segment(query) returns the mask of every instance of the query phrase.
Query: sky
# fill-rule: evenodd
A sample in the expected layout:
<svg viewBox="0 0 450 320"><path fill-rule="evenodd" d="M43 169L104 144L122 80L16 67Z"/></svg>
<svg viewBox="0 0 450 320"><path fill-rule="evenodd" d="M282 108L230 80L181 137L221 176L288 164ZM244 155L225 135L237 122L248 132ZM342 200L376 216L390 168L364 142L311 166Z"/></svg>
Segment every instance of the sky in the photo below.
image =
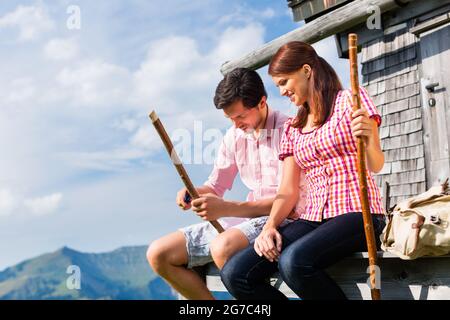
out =
<svg viewBox="0 0 450 320"><path fill-rule="evenodd" d="M103 252L130 245L147 245L153 240L180 227L200 221L193 213L180 211L175 203L175 195L182 185L148 117L149 111L156 110L170 135L176 139L178 133L189 133L201 145L194 148L186 167L195 185L202 185L213 166L201 156L205 148L216 148L221 141L206 134L209 128L224 133L231 124L214 106L212 101L216 85L222 78L219 69L224 62L237 58L302 25L294 22L286 1L250 0L126 0L72 1L59 0L1 1L0 9L0 271L24 260L66 246L85 252ZM348 88L348 60L338 59L334 38L330 37L314 45L318 53L334 67ZM295 110L286 98L282 98L268 76L266 67L258 70L267 87L270 106L293 116ZM238 178L232 189L224 197L244 201L247 191Z"/></svg>

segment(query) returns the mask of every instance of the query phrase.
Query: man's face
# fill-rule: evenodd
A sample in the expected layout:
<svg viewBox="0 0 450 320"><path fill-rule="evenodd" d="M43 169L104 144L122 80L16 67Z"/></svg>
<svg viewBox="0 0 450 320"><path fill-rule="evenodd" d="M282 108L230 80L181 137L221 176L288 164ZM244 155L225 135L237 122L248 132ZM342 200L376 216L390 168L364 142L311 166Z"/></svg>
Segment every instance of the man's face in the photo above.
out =
<svg viewBox="0 0 450 320"><path fill-rule="evenodd" d="M230 119L233 123L235 127L240 129L247 133L251 133L261 125L262 119L260 108L262 103L260 102L257 107L249 109L243 106L242 100L238 100L233 103L223 110L226 118Z"/></svg>

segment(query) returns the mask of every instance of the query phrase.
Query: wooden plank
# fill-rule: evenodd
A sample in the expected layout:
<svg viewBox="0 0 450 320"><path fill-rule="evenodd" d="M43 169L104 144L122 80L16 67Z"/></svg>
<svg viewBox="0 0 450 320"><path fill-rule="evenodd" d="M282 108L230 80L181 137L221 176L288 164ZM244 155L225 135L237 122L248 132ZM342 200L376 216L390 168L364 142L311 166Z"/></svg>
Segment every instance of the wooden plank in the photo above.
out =
<svg viewBox="0 0 450 320"><path fill-rule="evenodd" d="M418 72L408 72L408 73L400 75L401 76L391 78L386 80L385 84L389 91L389 89L397 88L401 87L415 83L418 83L420 79L419 78Z"/></svg>
<svg viewBox="0 0 450 320"><path fill-rule="evenodd" d="M382 299L388 300L392 299L407 300L426 300L441 299L450 300L450 274L448 270L450 263L450 255L435 257L424 257L410 261L402 260L392 254L384 252L379 252L379 261L381 273L381 285ZM356 300L370 300L370 291L366 282L369 276L366 272L368 266L367 261L367 252L361 252L354 255L339 262L327 270L328 274L339 284L348 298ZM223 292L227 291L220 279L219 272L217 268L211 263L207 270L206 282L209 290ZM270 278L270 283L276 287L287 296L291 298L297 297L286 285L280 278L277 272Z"/></svg>
<svg viewBox="0 0 450 320"><path fill-rule="evenodd" d="M390 126L389 127L389 136L393 136L404 135L410 133L416 132L422 130L422 120L420 119L416 119L414 120L408 121Z"/></svg>
<svg viewBox="0 0 450 320"><path fill-rule="evenodd" d="M450 73L450 66L448 62L450 59L450 26L445 26L424 33L420 35L420 40L422 60L422 77L421 82L423 113L424 136L425 146L425 158L427 165L427 188L437 183L441 183L450 176L450 125L448 124L450 120L450 93L449 95L450 82L447 75ZM440 84L432 92L426 89L427 85L435 82ZM429 105L429 99L435 99L435 105Z"/></svg>
<svg viewBox="0 0 450 320"><path fill-rule="evenodd" d="M378 71L368 75L368 82L370 83L383 81L409 73L418 69L417 64L417 58L412 60L406 61L396 65L387 68L381 71ZM392 89L391 87L387 87L387 89Z"/></svg>
<svg viewBox="0 0 450 320"><path fill-rule="evenodd" d="M389 178L388 180L392 188L392 186L394 186L404 184L409 184L425 182L425 169L421 169L417 170L403 172L389 174Z"/></svg>
<svg viewBox="0 0 450 320"><path fill-rule="evenodd" d="M425 1L417 1L408 6L408 10L399 10L393 14L388 14L388 16L384 22L386 26L390 26L395 25L411 19L420 16L419 21L423 19L428 19L436 15L438 15L448 10L448 4L450 4L450 0L427 0Z"/></svg>
<svg viewBox="0 0 450 320"><path fill-rule="evenodd" d="M417 195L426 191L426 184L425 182L421 182L419 183L412 183L411 186L411 192L413 195Z"/></svg>
<svg viewBox="0 0 450 320"><path fill-rule="evenodd" d="M238 59L224 63L220 69L223 75L238 67L245 67L253 69L257 69L268 64L271 58L280 47L284 44L291 41L301 41L309 43L314 43L327 37L346 30L353 26L363 22L372 14L366 9L371 6L375 6L379 7L381 13L391 10L398 7L396 0L355 0L346 5L320 17L307 24L280 37L273 40L262 47L253 51ZM416 0L406 0L402 2L411 2Z"/></svg>
<svg viewBox="0 0 450 320"><path fill-rule="evenodd" d="M390 98L389 96L389 100L393 99L394 101L386 104L386 109L383 115L386 115L394 113L398 113L400 112L408 109L408 100L403 100L405 99L395 101L395 97L394 98ZM395 89L393 90L388 91L388 97L390 93L393 93L395 95Z"/></svg>
<svg viewBox="0 0 450 320"><path fill-rule="evenodd" d="M418 159L413 159L401 160L392 162L392 167L391 171L393 174L398 173L415 171L417 170L424 169L424 165L423 158L416 158Z"/></svg>
<svg viewBox="0 0 450 320"><path fill-rule="evenodd" d="M398 113L390 114L387 116L383 115L382 120L382 125L384 125L388 126L398 124L404 122L413 120L417 119L421 119L422 115L422 111L421 108L417 107L418 108L413 108L409 107L409 109Z"/></svg>
<svg viewBox="0 0 450 320"><path fill-rule="evenodd" d="M347 34L351 32L358 34L360 44L371 43L384 35L391 35L394 33L393 37L398 35L401 28L404 28L406 22L408 28L412 26L412 21L424 21L421 19L427 19L447 11L446 4L450 4L450 0L427 0L425 1L416 1L408 5L406 9L393 10L385 13L382 17L383 22L382 23L384 30L371 30L367 28L366 24L361 24L357 26L353 27L346 31L337 35L337 41L340 47L339 56L341 58L347 58L346 54L348 53L347 42ZM411 33L404 33L404 45L407 46L415 42L417 38ZM386 43L384 47L385 53L392 51L392 44L388 39L384 39ZM363 55L363 62L365 59L366 55ZM421 18L412 20L413 18L420 17Z"/></svg>
<svg viewBox="0 0 450 320"><path fill-rule="evenodd" d="M410 32L416 35L420 35L422 33L440 26L449 22L450 22L450 13L446 13L444 14L439 16L422 23L417 25L414 27L410 29Z"/></svg>
<svg viewBox="0 0 450 320"><path fill-rule="evenodd" d="M447 255L445 258L424 258L411 261L407 261L399 259L380 259L381 279L381 285L382 299L390 300L391 299L419 299L423 300L432 299L450 299L450 275L448 271L448 267L450 263L450 259ZM328 270L329 274L336 280L346 294L349 299L370 299L370 291L366 283L368 276L366 272L367 262L362 259L352 261L344 260Z"/></svg>

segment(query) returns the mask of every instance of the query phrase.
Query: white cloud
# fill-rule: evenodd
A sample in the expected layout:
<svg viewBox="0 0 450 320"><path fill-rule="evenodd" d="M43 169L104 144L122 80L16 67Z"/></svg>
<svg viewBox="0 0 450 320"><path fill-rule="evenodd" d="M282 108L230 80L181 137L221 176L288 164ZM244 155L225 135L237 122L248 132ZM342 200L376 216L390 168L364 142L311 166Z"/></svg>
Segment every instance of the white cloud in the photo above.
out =
<svg viewBox="0 0 450 320"><path fill-rule="evenodd" d="M135 134L131 137L130 141L131 145L142 149L151 150L156 150L160 148L161 144L156 138L157 133L156 132L150 125L147 125L147 126L139 128Z"/></svg>
<svg viewBox="0 0 450 320"><path fill-rule="evenodd" d="M264 27L258 23L251 23L241 27L228 27L219 33L215 44L206 50L201 50L198 40L190 37L168 36L149 43L147 54L138 68L134 70L115 63L107 62L103 59L81 59L75 54L78 50L77 39L56 37L43 44L44 54L49 58L35 68L36 72L12 81L1 79L0 99L8 106L13 117L0 110L0 120L4 120L6 127L0 126L0 141L7 143L13 150L6 159L0 159L0 163L21 165L20 184L34 185L46 175L47 167L51 167L50 179L62 178L83 170L114 171L122 172L133 167L138 163L147 163L157 150L165 151L147 116L153 107L162 118L169 134L180 127L192 130L194 120L203 121L205 129L209 127L224 128L228 123L214 106L212 100L217 83L222 78L219 69L223 62L242 55L264 43ZM6 132L11 131L20 144L6 140ZM69 59L66 64L61 68L59 64L51 64L54 59ZM10 173L3 173L0 177L11 178ZM25 107L19 113L18 105ZM22 128L22 134L13 128ZM39 78L43 73L49 76Z"/></svg>
<svg viewBox="0 0 450 320"><path fill-rule="evenodd" d="M123 118L114 122L113 127L119 129L124 130L128 132L132 132L136 130L138 126L138 123L136 119L125 117L127 118Z"/></svg>
<svg viewBox="0 0 450 320"><path fill-rule="evenodd" d="M262 18L268 19L272 18L276 15L275 11L271 8L266 8L265 10L261 12L261 17L264 17Z"/></svg>
<svg viewBox="0 0 450 320"><path fill-rule="evenodd" d="M0 217L3 216L7 216L11 215L16 207L17 207L18 203L17 197L8 189L4 188L0 189Z"/></svg>
<svg viewBox="0 0 450 320"><path fill-rule="evenodd" d="M44 49L44 53L46 57L52 60L63 61L70 60L77 57L79 49L78 45L75 39L66 39L58 38L50 40L45 46Z"/></svg>
<svg viewBox="0 0 450 320"><path fill-rule="evenodd" d="M293 20L293 13L291 8L287 8L284 12L285 15L289 17L289 18Z"/></svg>
<svg viewBox="0 0 450 320"><path fill-rule="evenodd" d="M225 29L218 37L217 45L208 52L200 53L196 40L186 37L167 37L152 43L149 48L147 57L140 67L134 74L134 80L136 91L136 97L141 105L148 105L162 110L163 113L172 115L177 114L174 118L181 118L179 112L198 111L196 117L201 116L207 110L215 110L207 105L212 105L212 97L216 86L221 77L219 70L222 63L226 61L237 57L263 44L264 27L256 22L241 28L230 27Z"/></svg>
<svg viewBox="0 0 450 320"><path fill-rule="evenodd" d="M239 57L261 46L264 42L264 35L265 29L260 23L251 23L242 28L230 27L225 30L221 36L220 34L219 42L212 54L213 59L220 65L225 62Z"/></svg>
<svg viewBox="0 0 450 320"><path fill-rule="evenodd" d="M18 78L4 84L3 90L0 90L0 97L6 105L16 105L28 102L32 100L35 96L36 90L36 85L34 79L30 77L21 77L23 78Z"/></svg>
<svg viewBox="0 0 450 320"><path fill-rule="evenodd" d="M62 197L62 193L55 193L47 196L31 198L26 198L22 195L16 192L12 192L10 188L2 188L0 191L0 216L10 216L20 214L28 214L30 213L37 216L40 216L52 213L59 208L61 201Z"/></svg>
<svg viewBox="0 0 450 320"><path fill-rule="evenodd" d="M197 44L194 39L188 37L172 36L154 42L150 45L146 58L134 75L134 85L139 99L153 104L157 98L166 97L172 100L188 87L196 86L198 84L190 79L199 75L194 72L199 71L204 74L208 69L207 64L204 64L204 70L198 70L200 62L202 58L198 50Z"/></svg>
<svg viewBox="0 0 450 320"><path fill-rule="evenodd" d="M82 61L73 66L66 67L57 75L56 79L60 87L55 90L62 90L63 94L60 98L75 106L92 108L93 107L104 107L109 108L113 105L116 106L121 103L126 103L127 98L131 90L130 86L131 78L129 71L125 68L99 60L91 60L89 61Z"/></svg>
<svg viewBox="0 0 450 320"><path fill-rule="evenodd" d="M222 16L218 21L219 24L228 24L232 23L241 22L248 24L250 23L254 23L261 20L266 20L274 18L277 14L273 8L269 7L265 8L264 10L256 9L246 6L239 5L234 8L233 12Z"/></svg>
<svg viewBox="0 0 450 320"><path fill-rule="evenodd" d="M135 72L119 66L99 61L86 61L78 63L74 66L65 67L57 76L58 85L55 89L64 103L82 107L100 107L108 111L102 117L120 118L108 127L121 131L122 138L124 129L129 135L128 139L119 141L111 139L93 152L86 151L62 153L62 158L73 166L84 169L104 171L122 171L131 169L138 160L144 163L158 150L164 149L148 117L142 118L154 107L170 135L176 129L182 128L192 130L194 120L203 121L205 130L208 126L223 128L227 123L213 104L212 99L216 85L221 78L219 68L225 59L230 59L246 53L263 43L264 27L254 23L241 28L230 27L224 30L214 47L204 53L199 50L199 46L195 38L170 36L153 42L149 46L146 58ZM135 118L125 117L119 114L130 113L141 115ZM86 150L94 138L86 139ZM94 112L93 117L97 117L99 112ZM106 132L102 132L103 140ZM108 149L108 144L114 146Z"/></svg>
<svg viewBox="0 0 450 320"><path fill-rule="evenodd" d="M242 13L242 20L230 19L226 25L218 23L220 17L229 14L238 3L225 1L206 5L203 0L176 3L177 10L172 10L159 1L161 5L149 5L147 1L137 1L136 6L103 4L95 1L83 3L82 13L97 17L95 23L76 32L65 28L66 6L63 1L36 1L36 7L44 2L61 24L57 29L44 8L20 7L0 17L0 34L3 40L13 39L8 45L14 54L11 59L5 49L0 78L0 144L5 151L0 158L0 181L8 181L9 190L2 195L1 205L12 215L0 226L2 261L3 266L17 261L47 250L50 246L73 245L88 250L126 245L127 234L133 234L133 244L142 243L186 224L199 221L195 215L180 212L173 200L174 192L182 185L166 156L153 157L152 142L165 152L147 116L152 107L157 110L170 134L176 127L191 130L194 120L203 120L203 126L224 128L228 123L212 103L215 86L222 77L218 70L223 62L247 53L264 43L264 22L279 29L268 21L273 13L263 9L255 14ZM201 183L208 174L209 166L186 166L194 182ZM101 240L98 235L98 226L106 226ZM235 197L241 197L244 193L234 187ZM166 218L155 225L154 220L162 215ZM63 213L45 216L53 210ZM184 37L169 36L176 34L188 35ZM142 21L137 28L133 21ZM18 43L16 39L31 43ZM117 9L123 13L117 17Z"/></svg>
<svg viewBox="0 0 450 320"><path fill-rule="evenodd" d="M24 202L25 207L26 207L34 214L40 216L46 215L52 213L58 209L60 205L62 198L62 193L55 193L47 196L34 198L30 199L26 199Z"/></svg>
<svg viewBox="0 0 450 320"><path fill-rule="evenodd" d="M132 161L141 159L149 155L148 151L137 148L133 148L128 146L121 148L117 148L110 150L91 152L75 152L61 153L60 158L73 166L80 168L89 170L121 172L130 170L133 166Z"/></svg>
<svg viewBox="0 0 450 320"><path fill-rule="evenodd" d="M54 23L50 18L47 13L42 7L28 6L24 6L20 5L12 12L6 14L0 18L0 28L11 27L19 29L19 34L18 41L25 41L37 39L42 34L50 30L54 27Z"/></svg>

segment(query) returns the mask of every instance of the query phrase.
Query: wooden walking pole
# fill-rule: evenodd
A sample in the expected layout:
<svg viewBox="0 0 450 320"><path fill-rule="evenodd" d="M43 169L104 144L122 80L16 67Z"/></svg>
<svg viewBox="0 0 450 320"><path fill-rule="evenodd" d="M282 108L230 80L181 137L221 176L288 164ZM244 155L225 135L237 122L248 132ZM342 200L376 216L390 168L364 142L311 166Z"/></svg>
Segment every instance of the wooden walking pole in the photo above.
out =
<svg viewBox="0 0 450 320"><path fill-rule="evenodd" d="M377 252L374 229L369 204L367 189L366 164L366 156L364 140L358 136L357 143L357 164L360 192L360 199L362 206L362 211L364 227L368 250L369 262L371 293L372 300L381 300L380 290L377 286L376 279L377 279L376 274L379 269L377 265ZM348 35L348 40L350 67L350 76L352 92L352 98L353 112L361 108L361 100L359 92L358 66L357 55L357 35L352 33Z"/></svg>
<svg viewBox="0 0 450 320"><path fill-rule="evenodd" d="M188 192L192 199L196 199L199 198L199 194L192 183L182 163L176 152L170 139L163 125L160 120L155 111L152 111L149 116L165 147L172 161ZM219 233L222 233L224 230L218 221L209 221Z"/></svg>

